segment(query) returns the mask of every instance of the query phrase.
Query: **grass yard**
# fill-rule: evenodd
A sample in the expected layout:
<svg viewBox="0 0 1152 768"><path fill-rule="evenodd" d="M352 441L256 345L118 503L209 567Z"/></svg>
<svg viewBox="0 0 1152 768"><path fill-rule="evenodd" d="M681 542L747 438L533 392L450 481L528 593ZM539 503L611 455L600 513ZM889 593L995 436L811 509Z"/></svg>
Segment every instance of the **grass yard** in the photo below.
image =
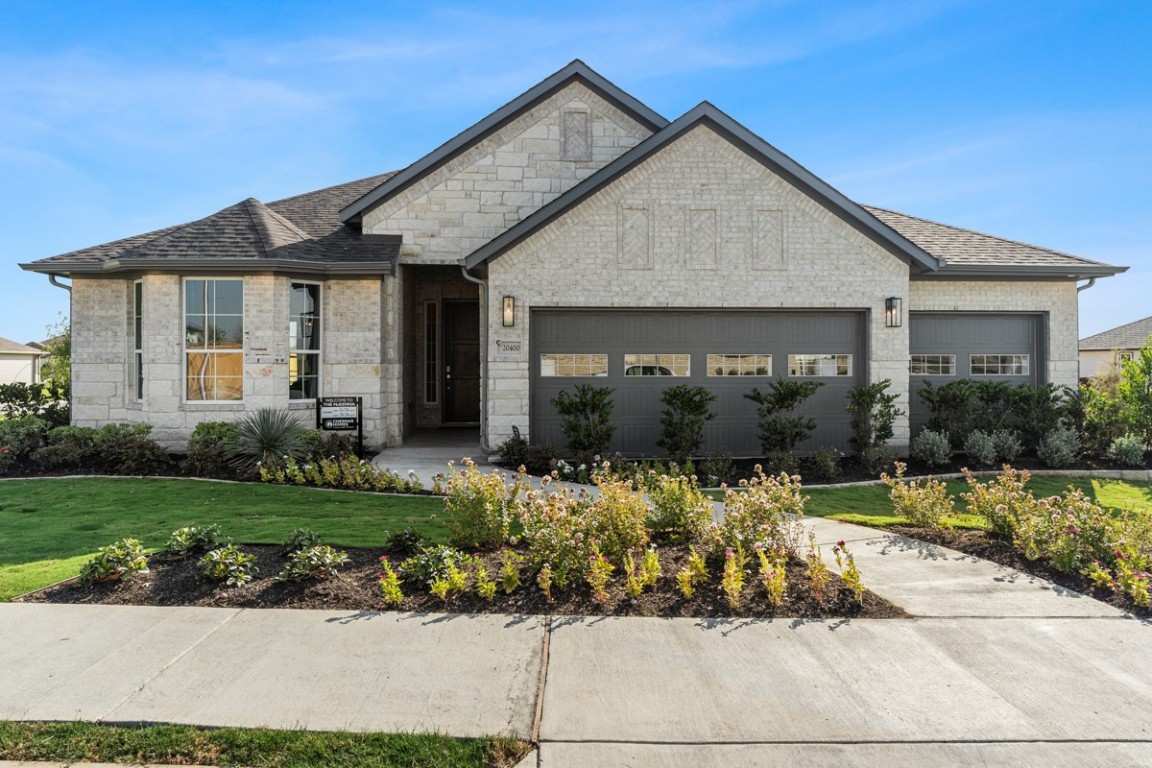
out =
<svg viewBox="0 0 1152 768"><path fill-rule="evenodd" d="M430 734L393 734L291 731L235 728L203 729L186 726L155 725L136 728L89 723L46 723L0 722L0 760L129 763L175 763L217 766L246 766L276 768L309 768L322 765L362 768L501 768L514 765L526 752L529 745L508 737L462 739Z"/></svg>
<svg viewBox="0 0 1152 768"><path fill-rule="evenodd" d="M148 549L163 546L172 531L182 526L220 524L223 534L243 543L280 543L296 528L311 528L333 546L383 546L388 532L412 526L439 543L447 539L440 497L391 495L254 484L221 483L187 479L98 478L61 479L39 478L0 482L0 602L75 575L98 548L125 537L139 538Z"/></svg>

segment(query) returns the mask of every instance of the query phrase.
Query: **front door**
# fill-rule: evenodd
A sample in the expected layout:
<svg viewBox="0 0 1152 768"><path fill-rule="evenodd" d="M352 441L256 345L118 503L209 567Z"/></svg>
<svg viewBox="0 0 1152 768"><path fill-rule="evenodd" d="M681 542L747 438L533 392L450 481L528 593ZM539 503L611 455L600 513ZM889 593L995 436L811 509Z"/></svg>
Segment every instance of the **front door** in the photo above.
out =
<svg viewBox="0 0 1152 768"><path fill-rule="evenodd" d="M443 363L444 423L475 423L480 421L480 334L479 301L443 301L444 365Z"/></svg>

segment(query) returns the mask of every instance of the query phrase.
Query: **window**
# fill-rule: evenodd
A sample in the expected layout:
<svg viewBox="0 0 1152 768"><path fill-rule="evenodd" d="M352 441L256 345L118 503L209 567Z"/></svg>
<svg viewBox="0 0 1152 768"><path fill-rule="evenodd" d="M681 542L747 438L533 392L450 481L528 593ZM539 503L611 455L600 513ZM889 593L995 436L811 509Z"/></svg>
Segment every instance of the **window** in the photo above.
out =
<svg viewBox="0 0 1152 768"><path fill-rule="evenodd" d="M628 354L624 355L625 376L667 376L686 377L690 375L690 354Z"/></svg>
<svg viewBox="0 0 1152 768"><path fill-rule="evenodd" d="M972 354L970 360L970 375L1009 376L1020 376L1029 374L1029 355L1022 354L989 355L981 354Z"/></svg>
<svg viewBox="0 0 1152 768"><path fill-rule="evenodd" d="M790 354L788 358L789 376L804 377L827 377L850 376L852 355L848 354Z"/></svg>
<svg viewBox="0 0 1152 768"><path fill-rule="evenodd" d="M594 377L607 376L608 368L608 354L560 354L540 354L540 376L545 377Z"/></svg>
<svg viewBox="0 0 1152 768"><path fill-rule="evenodd" d="M243 281L239 279L187 279L185 283L185 370L186 398L190 401L234 401L243 399L243 360L244 336L243 313Z"/></svg>
<svg viewBox="0 0 1152 768"><path fill-rule="evenodd" d="M761 376L770 376L772 371L772 356L768 354L707 354L707 375L711 377L752 375Z"/></svg>
<svg viewBox="0 0 1152 768"><path fill-rule="evenodd" d="M910 358L910 374L915 375L938 376L955 376L955 354L912 354Z"/></svg>
<svg viewBox="0 0 1152 768"><path fill-rule="evenodd" d="M425 336L424 343L425 359L424 363L425 373L425 382L424 399L426 404L438 404L439 366L439 305L435 302L425 302Z"/></svg>
<svg viewBox="0 0 1152 768"><path fill-rule="evenodd" d="M307 283L292 283L290 292L289 343L289 397L293 400L311 400L319 397L321 320L320 285Z"/></svg>
<svg viewBox="0 0 1152 768"><path fill-rule="evenodd" d="M141 280L134 283L133 304L134 375L135 389L135 399L143 400L143 381L142 348L142 327L143 311L142 306L143 288Z"/></svg>

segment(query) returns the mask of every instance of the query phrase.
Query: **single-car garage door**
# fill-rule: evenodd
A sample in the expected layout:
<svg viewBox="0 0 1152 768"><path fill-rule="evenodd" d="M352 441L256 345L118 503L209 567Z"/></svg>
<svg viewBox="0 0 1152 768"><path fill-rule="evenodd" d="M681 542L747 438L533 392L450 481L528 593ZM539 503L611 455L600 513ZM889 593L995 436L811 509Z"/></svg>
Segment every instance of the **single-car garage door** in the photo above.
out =
<svg viewBox="0 0 1152 768"><path fill-rule="evenodd" d="M912 312L910 316L910 365L909 369L911 398L910 417L912 436L917 435L930 418L930 413L917 392L930 382L934 388L964 378L1036 385L1045 383L1045 316L1035 314L948 313Z"/></svg>
<svg viewBox="0 0 1152 768"><path fill-rule="evenodd" d="M803 451L824 447L849 448L850 428L844 404L847 391L866 380L864 312L839 312L553 310L532 310L530 319L531 437L534 443L565 446L560 417L551 402L559 393L584 383L614 388L613 450L628 455L659 455L661 395L667 387L682 384L703 386L716 394L716 418L707 423L702 453L728 452L736 456L760 456L755 404L743 396L755 386L763 391L769 377L817 381L824 384L800 411L816 419L817 430L799 449Z"/></svg>

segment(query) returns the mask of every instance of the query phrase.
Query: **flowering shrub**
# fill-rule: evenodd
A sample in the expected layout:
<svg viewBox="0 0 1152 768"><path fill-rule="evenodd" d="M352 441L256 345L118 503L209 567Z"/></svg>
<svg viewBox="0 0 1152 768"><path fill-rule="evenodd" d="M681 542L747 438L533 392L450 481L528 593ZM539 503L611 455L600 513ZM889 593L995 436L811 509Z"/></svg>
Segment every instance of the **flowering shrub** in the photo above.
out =
<svg viewBox="0 0 1152 768"><path fill-rule="evenodd" d="M726 547L745 547L750 550L758 544L787 556L797 556L803 532L802 519L807 498L802 495L799 477L782 474L777 478L766 476L757 464L755 477L740 481L741 490L725 489L724 518L716 532L719 538L719 545Z"/></svg>
<svg viewBox="0 0 1152 768"><path fill-rule="evenodd" d="M430 592L443 602L447 602L448 598L466 591L469 574L469 567L474 559L465 555L463 558L450 558L445 560L443 574L435 574L432 578L430 584Z"/></svg>
<svg viewBox="0 0 1152 768"><path fill-rule="evenodd" d="M553 583L553 575L552 568L546 564L537 572L537 584L546 597L547 602L553 602L553 598L551 590Z"/></svg>
<svg viewBox="0 0 1152 768"><path fill-rule="evenodd" d="M676 578L679 587L685 599L692 600L696 588L707 581L708 576L707 565L704 557L692 546L687 561L684 567L677 573Z"/></svg>
<svg viewBox="0 0 1152 768"><path fill-rule="evenodd" d="M238 587L250 582L257 571L255 563L256 559L255 555L240 550L236 545L230 544L211 550L203 555L197 563L203 574L212 580L223 581L229 586Z"/></svg>
<svg viewBox="0 0 1152 768"><path fill-rule="evenodd" d="M462 471L450 465L451 474L446 486L445 510L448 517L452 543L458 547L490 549L500 546L508 537L511 514L515 498L526 484L521 476L509 489L503 471L495 470L486 475L477 470L471 458L464 458Z"/></svg>
<svg viewBox="0 0 1152 768"><path fill-rule="evenodd" d="M983 483L978 480L965 468L964 475L970 491L959 494L967 505L969 513L981 516L988 524L992 532L999 537L1011 540L1016 527L1016 521L1032 514L1036 501L1025 487L1031 475L1027 470L1018 471L1005 464L1002 472L993 482Z"/></svg>
<svg viewBox="0 0 1152 768"><path fill-rule="evenodd" d="M478 558L475 558L475 572L474 570L476 594L482 599L490 602L493 600L496 593L497 586L486 567Z"/></svg>
<svg viewBox="0 0 1152 768"><path fill-rule="evenodd" d="M914 525L938 529L948 526L946 518L953 510L954 502L948 494L946 485L942 482L930 479L905 481L902 477L907 465L897 461L895 478L883 473L880 478L890 490L890 497L895 515L908 519Z"/></svg>
<svg viewBox="0 0 1152 768"><path fill-rule="evenodd" d="M858 604L863 604L863 597L866 590L862 583L861 575L853 556L848 550L845 542L841 539L832 550L844 585L853 592Z"/></svg>
<svg viewBox="0 0 1152 768"><path fill-rule="evenodd" d="M105 547L100 548L95 556L84 564L78 577L82 583L90 583L98 581L113 581L128 577L136 573L147 573L149 569L143 546L139 540L131 538L125 538Z"/></svg>
<svg viewBox="0 0 1152 768"><path fill-rule="evenodd" d="M626 552L623 558L623 568L626 580L626 594L633 600L637 599L642 595L644 584L642 576L637 573L637 569L635 561L631 552Z"/></svg>
<svg viewBox="0 0 1152 768"><path fill-rule="evenodd" d="M328 578L336 575L339 567L347 564L350 559L346 553L335 549L327 545L313 545L294 550L288 557L288 561L276 578L281 581L303 580L310 578Z"/></svg>
<svg viewBox="0 0 1152 768"><path fill-rule="evenodd" d="M767 553L761 548L757 548L756 552L760 563L760 580L765 589L768 602L771 606L776 607L782 604L785 596L787 580L786 559L777 553Z"/></svg>
<svg viewBox="0 0 1152 768"><path fill-rule="evenodd" d="M656 539L671 543L681 543L701 540L711 523L713 506L711 500L697 489L695 477L660 475L648 489L648 497L652 505L647 517L647 524Z"/></svg>
<svg viewBox="0 0 1152 768"><path fill-rule="evenodd" d="M571 576L582 573L596 543L592 534L591 517L588 513L592 505L585 492L575 497L567 488L550 492L529 490L516 507L523 529L522 539L527 544L529 565L537 570L548 564L552 576L558 586L565 586Z"/></svg>
<svg viewBox="0 0 1152 768"><path fill-rule="evenodd" d="M589 531L596 540L602 552L611 560L618 560L626 551L643 549L647 545L649 536L646 524L648 509L642 495L634 491L630 483L603 475L593 478L600 494L591 504L585 513L589 519Z"/></svg>
<svg viewBox="0 0 1152 768"><path fill-rule="evenodd" d="M745 586L747 562L747 556L742 546L738 543L735 548L730 547L726 549L722 580L722 588L729 606L734 610L740 609L742 601L742 594Z"/></svg>
<svg viewBox="0 0 1152 768"><path fill-rule="evenodd" d="M823 605L825 600L827 587L831 579L831 575L822 557L820 549L816 544L814 534L810 533L808 551L806 555L807 575L811 597L819 604Z"/></svg>
<svg viewBox="0 0 1152 768"><path fill-rule="evenodd" d="M382 596L386 605L395 607L402 603L404 596L400 585L401 581L399 574L394 570L387 555L380 557L381 571L379 583Z"/></svg>
<svg viewBox="0 0 1152 768"><path fill-rule="evenodd" d="M520 568L524 560L523 556L511 550L504 549L501 554L501 570L500 572L501 584L505 594L510 594L521 585Z"/></svg>
<svg viewBox="0 0 1152 768"><path fill-rule="evenodd" d="M466 571L471 561L471 556L447 545L440 545L425 548L419 553L400 562L399 571L405 581L422 583L431 586L436 580L446 580L453 569L458 572L462 569Z"/></svg>
<svg viewBox="0 0 1152 768"><path fill-rule="evenodd" d="M588 567L585 574L585 578L593 593L593 598L596 602L603 603L608 601L607 585L615 568L596 548L589 560Z"/></svg>
<svg viewBox="0 0 1152 768"><path fill-rule="evenodd" d="M421 491L423 487L414 472L410 472L407 479L388 469L377 467L367 460L360 459L351 453L336 457L320 457L302 464L291 456L284 457L281 462L259 464L260 481L268 483L339 489L385 492L414 493Z"/></svg>

